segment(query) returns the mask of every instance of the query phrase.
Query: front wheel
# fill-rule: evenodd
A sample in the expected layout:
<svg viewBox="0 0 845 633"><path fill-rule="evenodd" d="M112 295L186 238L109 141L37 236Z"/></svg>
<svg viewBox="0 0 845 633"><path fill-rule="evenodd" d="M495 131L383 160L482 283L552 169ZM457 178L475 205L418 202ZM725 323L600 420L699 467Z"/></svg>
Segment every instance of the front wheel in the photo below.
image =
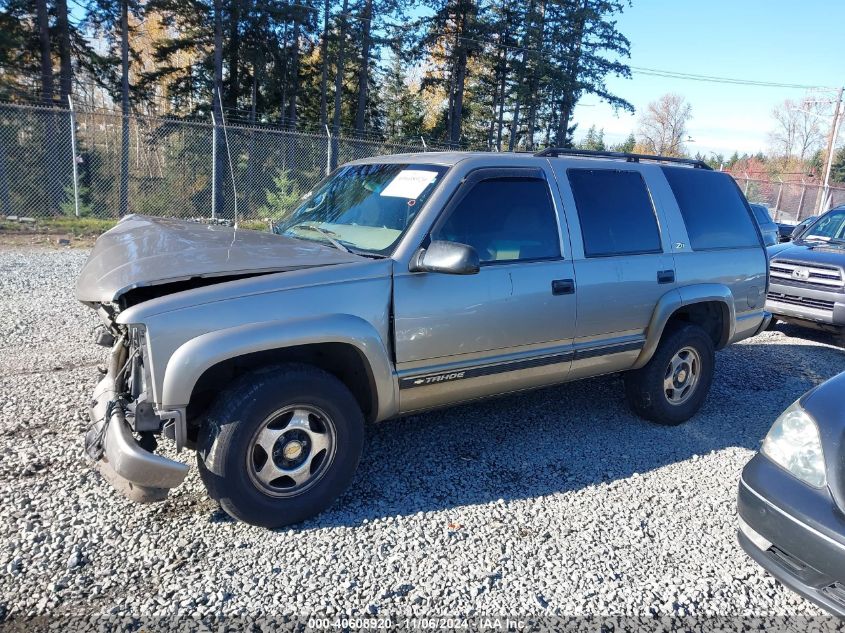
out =
<svg viewBox="0 0 845 633"><path fill-rule="evenodd" d="M625 373L625 390L629 405L636 414L648 420L665 425L678 425L692 417L701 407L708 393L712 381L715 359L713 342L703 329L694 324L668 324L651 360L642 368Z"/></svg>
<svg viewBox="0 0 845 633"><path fill-rule="evenodd" d="M345 385L332 375L317 368L301 365L281 365L244 375L220 396L210 409L199 437L198 464L201 477L209 493L229 515L248 523L266 527L279 527L300 522L326 509L348 486L357 468L363 445L363 416L357 402Z"/></svg>

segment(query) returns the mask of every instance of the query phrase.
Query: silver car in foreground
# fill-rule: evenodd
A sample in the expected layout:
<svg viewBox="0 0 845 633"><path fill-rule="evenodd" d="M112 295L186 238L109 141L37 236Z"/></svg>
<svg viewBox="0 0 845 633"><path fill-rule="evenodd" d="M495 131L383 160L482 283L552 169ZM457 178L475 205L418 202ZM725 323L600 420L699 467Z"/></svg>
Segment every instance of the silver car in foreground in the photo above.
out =
<svg viewBox="0 0 845 633"><path fill-rule="evenodd" d="M112 348L109 370L94 391L86 449L109 481L135 501L160 500L186 476L187 464L154 453L162 436L180 449L195 449L200 474L209 492L229 514L250 523L277 526L302 521L327 507L351 482L362 450L364 424L412 412L614 372L624 372L626 397L635 413L661 424L679 424L694 415L708 394L714 368L714 351L766 328L767 263L761 236L746 200L728 175L712 171L699 162L624 154L547 150L539 154L429 153L379 157L346 164L319 185L269 233L129 215L98 241L77 282L77 297L99 313L104 325L99 342Z"/></svg>

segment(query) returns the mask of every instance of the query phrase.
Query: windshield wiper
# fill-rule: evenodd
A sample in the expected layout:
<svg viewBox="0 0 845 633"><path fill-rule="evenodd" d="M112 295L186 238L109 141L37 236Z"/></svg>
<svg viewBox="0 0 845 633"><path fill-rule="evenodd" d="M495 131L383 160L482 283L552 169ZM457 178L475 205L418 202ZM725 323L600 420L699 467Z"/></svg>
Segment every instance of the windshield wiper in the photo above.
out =
<svg viewBox="0 0 845 633"><path fill-rule="evenodd" d="M376 259L382 259L387 258L387 255L382 254L364 250L352 248L353 249L349 249L352 254L358 255L364 257Z"/></svg>
<svg viewBox="0 0 845 633"><path fill-rule="evenodd" d="M348 253L350 252L349 248L344 245L334 237L332 232L316 225L306 224L299 224L288 230L308 230L320 233L323 236L334 246L339 250Z"/></svg>

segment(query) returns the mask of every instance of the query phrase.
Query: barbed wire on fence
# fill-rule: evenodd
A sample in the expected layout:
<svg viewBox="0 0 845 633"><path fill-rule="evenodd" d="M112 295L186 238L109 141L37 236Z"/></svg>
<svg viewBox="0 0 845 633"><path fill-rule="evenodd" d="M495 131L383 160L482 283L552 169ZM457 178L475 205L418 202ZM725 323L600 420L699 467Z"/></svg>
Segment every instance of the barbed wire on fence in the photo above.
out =
<svg viewBox="0 0 845 633"><path fill-rule="evenodd" d="M236 194L239 217L245 220L278 219L291 211L306 192L310 191L331 169L348 161L385 154L446 150L455 148L421 139L405 141L366 136L333 135L329 132L295 130L276 125L249 125L242 122L227 124L228 146L235 178L231 177L221 129L210 121L134 114L127 117L128 149L123 170L123 114L113 110L78 108L73 111L44 105L0 103L0 215L45 218L73 215L100 218L116 218L127 213L186 218L207 217L233 219ZM777 181L733 175L749 200L768 205L777 221L796 221L845 202L845 187ZM121 183L129 195L121 197Z"/></svg>

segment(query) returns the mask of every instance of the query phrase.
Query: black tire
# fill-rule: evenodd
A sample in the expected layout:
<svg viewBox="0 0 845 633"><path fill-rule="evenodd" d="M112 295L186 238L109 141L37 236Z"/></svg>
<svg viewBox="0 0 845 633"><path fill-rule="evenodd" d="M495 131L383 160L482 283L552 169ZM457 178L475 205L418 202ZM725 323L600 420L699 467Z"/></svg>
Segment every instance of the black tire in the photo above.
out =
<svg viewBox="0 0 845 633"><path fill-rule="evenodd" d="M845 348L845 327L840 327L838 331L835 336L836 343L841 347Z"/></svg>
<svg viewBox="0 0 845 633"><path fill-rule="evenodd" d="M772 331L776 330L779 322L777 318L773 316L772 317L769 323L766 328L766 331Z"/></svg>
<svg viewBox="0 0 845 633"><path fill-rule="evenodd" d="M358 465L363 446L364 420L359 405L347 387L331 374L311 366L296 364L286 364L263 369L242 376L220 395L210 408L198 438L197 460L201 478L211 496L232 517L254 525L272 528L298 523L325 510L350 484ZM289 408L293 417L302 410L320 413L307 417L307 425L326 425L320 434L333 433L331 451L325 449L308 460L308 470L322 456L307 486L297 493L296 485L287 489L258 481L254 459L256 452L267 460L287 460L287 443L275 442L274 457L260 449L256 439L264 428L288 428L283 415L273 419L274 414ZM266 426L267 419L280 420ZM302 441L307 445L310 434Z"/></svg>
<svg viewBox="0 0 845 633"><path fill-rule="evenodd" d="M630 408L640 417L662 425L675 426L687 421L699 410L705 400L711 386L715 361L714 345L711 339L703 329L695 325L671 322L665 329L654 355L646 365L639 369L627 372L624 377L626 395ZM681 350L694 350L698 360L696 382L690 384L690 389L687 393L681 389L666 389L663 381L669 378L670 363ZM681 393L684 399L676 404L670 400L669 392L674 396ZM688 363L693 354L688 351L683 353L684 362ZM677 371L688 371L684 375L688 381L689 370L683 370L683 363Z"/></svg>

